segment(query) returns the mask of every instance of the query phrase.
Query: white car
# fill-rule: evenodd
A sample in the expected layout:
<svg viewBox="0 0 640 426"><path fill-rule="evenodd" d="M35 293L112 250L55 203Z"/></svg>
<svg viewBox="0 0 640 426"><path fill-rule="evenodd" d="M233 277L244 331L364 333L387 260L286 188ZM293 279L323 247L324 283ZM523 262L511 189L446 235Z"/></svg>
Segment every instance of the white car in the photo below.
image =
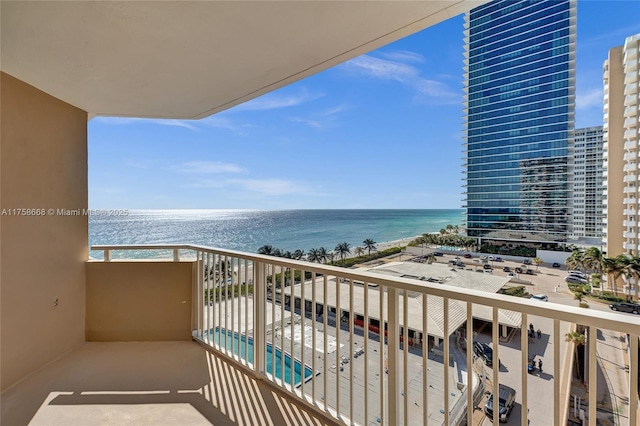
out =
<svg viewBox="0 0 640 426"><path fill-rule="evenodd" d="M536 294L531 297L532 300L535 300L548 302L548 296L544 294Z"/></svg>
<svg viewBox="0 0 640 426"><path fill-rule="evenodd" d="M507 275L508 278L513 278L515 277L515 273L513 272L509 272Z"/></svg>

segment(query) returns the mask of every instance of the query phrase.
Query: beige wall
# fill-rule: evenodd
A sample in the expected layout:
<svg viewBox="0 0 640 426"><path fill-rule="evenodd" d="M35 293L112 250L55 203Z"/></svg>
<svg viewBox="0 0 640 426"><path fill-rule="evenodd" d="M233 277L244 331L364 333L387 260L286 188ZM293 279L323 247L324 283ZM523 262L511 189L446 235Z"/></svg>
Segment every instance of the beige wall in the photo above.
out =
<svg viewBox="0 0 640 426"><path fill-rule="evenodd" d="M87 291L86 341L138 341L191 340L191 311L194 262L121 261L123 262L90 262L86 263Z"/></svg>
<svg viewBox="0 0 640 426"><path fill-rule="evenodd" d="M0 73L0 210L5 210L0 219L0 286L1 312L0 389L4 390L38 368L77 347L84 342L85 290L85 262L87 258L88 224L86 216L12 216L10 209L28 208L35 209L87 209L87 117L86 113L4 73ZM54 307L54 298L58 298L58 306Z"/></svg>
<svg viewBox="0 0 640 426"><path fill-rule="evenodd" d="M623 92L624 88L624 76L622 66L622 47L617 47L610 50L608 58L609 65L608 76L609 91L608 106L608 130L607 199L607 257L614 257L625 252L623 245L624 240L623 236L624 228L623 223L624 219L623 212L624 164L623 158L624 154L623 126L624 98Z"/></svg>

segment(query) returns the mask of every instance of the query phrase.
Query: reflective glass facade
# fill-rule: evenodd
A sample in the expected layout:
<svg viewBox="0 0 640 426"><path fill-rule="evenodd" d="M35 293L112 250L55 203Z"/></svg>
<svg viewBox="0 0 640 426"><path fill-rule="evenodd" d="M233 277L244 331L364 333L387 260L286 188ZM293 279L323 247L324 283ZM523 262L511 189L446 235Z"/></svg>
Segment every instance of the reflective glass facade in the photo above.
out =
<svg viewBox="0 0 640 426"><path fill-rule="evenodd" d="M571 151L574 123L576 1L572 0L497 0L472 10L465 16L465 81L466 185L467 231L469 236L503 240L518 240L552 243L566 242L571 230Z"/></svg>

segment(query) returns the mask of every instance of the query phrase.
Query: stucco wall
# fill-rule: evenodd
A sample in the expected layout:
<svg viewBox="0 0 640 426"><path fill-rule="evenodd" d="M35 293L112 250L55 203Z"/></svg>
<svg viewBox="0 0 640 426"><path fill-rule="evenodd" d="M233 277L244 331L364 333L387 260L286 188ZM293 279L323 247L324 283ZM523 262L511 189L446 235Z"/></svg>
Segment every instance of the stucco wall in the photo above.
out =
<svg viewBox="0 0 640 426"><path fill-rule="evenodd" d="M191 340L191 311L194 262L115 261L113 262L90 262L86 263L87 291L86 341L146 341Z"/></svg>
<svg viewBox="0 0 640 426"><path fill-rule="evenodd" d="M88 224L86 216L61 216L46 213L46 209L87 209L87 117L86 113L4 73L0 73L0 210L3 214L0 218L1 379L0 388L4 390L31 372L82 344L84 340L85 292L85 262L87 258ZM45 216L26 216L14 209L45 209Z"/></svg>

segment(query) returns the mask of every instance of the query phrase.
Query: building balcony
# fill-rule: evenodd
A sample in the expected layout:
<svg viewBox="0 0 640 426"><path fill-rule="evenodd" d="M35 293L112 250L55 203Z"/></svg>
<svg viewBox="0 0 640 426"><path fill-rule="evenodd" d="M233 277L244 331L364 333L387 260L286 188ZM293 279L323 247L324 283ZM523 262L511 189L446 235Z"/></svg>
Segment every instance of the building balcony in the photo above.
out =
<svg viewBox="0 0 640 426"><path fill-rule="evenodd" d="M638 133L636 129L634 127L633 129L629 129L625 130L624 135L624 139L629 140L630 140L637 143L637 137Z"/></svg>
<svg viewBox="0 0 640 426"><path fill-rule="evenodd" d="M629 140L624 143L624 150L629 151L635 151L637 148L637 141L631 140Z"/></svg>
<svg viewBox="0 0 640 426"><path fill-rule="evenodd" d="M626 118L624 122L624 128L630 129L631 128L636 128L638 125L638 119L634 117L628 117L630 118Z"/></svg>
<svg viewBox="0 0 640 426"><path fill-rule="evenodd" d="M623 226L628 227L635 227L636 225L636 221L634 220L624 220L623 222Z"/></svg>
<svg viewBox="0 0 640 426"><path fill-rule="evenodd" d="M624 111L624 117L636 117L638 112L638 108L634 107L626 107Z"/></svg>
<svg viewBox="0 0 640 426"><path fill-rule="evenodd" d="M634 162L630 163L628 163L623 166L623 170L625 171L629 171L636 170L637 168L637 164ZM634 154L635 152L633 153L627 153L630 154Z"/></svg>
<svg viewBox="0 0 640 426"><path fill-rule="evenodd" d="M628 186L623 188L623 193L634 193L634 195L637 191L637 188L634 186ZM603 195L605 195L604 193Z"/></svg>
<svg viewBox="0 0 640 426"><path fill-rule="evenodd" d="M638 83L633 83L625 85L623 93L625 95L632 95L637 93L638 89Z"/></svg>
<svg viewBox="0 0 640 426"><path fill-rule="evenodd" d="M626 238L633 239L631 238L636 238L637 234L633 232L629 232L625 231L624 233L623 231L623 237Z"/></svg>
<svg viewBox="0 0 640 426"><path fill-rule="evenodd" d="M637 249L637 245L634 243L629 242L625 242L624 244L623 242L623 248L626 250L635 250Z"/></svg>
<svg viewBox="0 0 640 426"><path fill-rule="evenodd" d="M638 154L636 151L632 151L630 152L625 152L623 159L625 161L633 161L637 160L638 156Z"/></svg>
<svg viewBox="0 0 640 426"><path fill-rule="evenodd" d="M635 95L629 95L625 97L624 102L624 106L628 106L637 105L637 96ZM631 81L628 76L626 79L625 77L625 83L631 83Z"/></svg>
<svg viewBox="0 0 640 426"><path fill-rule="evenodd" d="M509 379L509 385L517 389L517 407L511 415L516 423L565 424L569 406L573 344L565 341L565 334L581 323L592 337L603 331L630 337L630 360L637 360L640 321L634 317L551 303L540 303L453 284L438 273L442 282L388 275L240 252L185 245L167 246L101 246L105 260L86 263L87 344L33 374L3 394L3 418L9 425L36 422L82 424L88 418L108 418L110 422L194 424L456 424L473 422L475 410L487 391ZM488 340L493 349L493 357L509 368L507 372L487 368L464 344L479 338L474 332L482 323L491 330ZM597 374L596 339L589 339L586 348L590 378L587 386L590 418L596 419L596 388L605 384ZM132 262L114 260L121 250L164 250L173 260ZM528 335L519 331L530 322L542 327L545 343L541 350L528 342ZM529 357L543 358L547 367L542 381L527 369ZM638 404L635 391L630 399L627 387L627 396L630 420L635 422ZM631 361L625 375L631 376L631 388L637 384L638 362ZM456 274L478 275L462 268ZM533 410L542 403L546 410Z"/></svg>
<svg viewBox="0 0 640 426"><path fill-rule="evenodd" d="M636 182L637 180L637 175L633 174L629 174L631 175L625 175L623 179L624 182Z"/></svg>
<svg viewBox="0 0 640 426"><path fill-rule="evenodd" d="M624 215L634 215L636 214L636 210L634 209L624 209L623 212Z"/></svg>
<svg viewBox="0 0 640 426"><path fill-rule="evenodd" d="M631 197L629 198L624 198L623 200L623 204L628 205L637 205L637 199L635 198L631 198Z"/></svg>

